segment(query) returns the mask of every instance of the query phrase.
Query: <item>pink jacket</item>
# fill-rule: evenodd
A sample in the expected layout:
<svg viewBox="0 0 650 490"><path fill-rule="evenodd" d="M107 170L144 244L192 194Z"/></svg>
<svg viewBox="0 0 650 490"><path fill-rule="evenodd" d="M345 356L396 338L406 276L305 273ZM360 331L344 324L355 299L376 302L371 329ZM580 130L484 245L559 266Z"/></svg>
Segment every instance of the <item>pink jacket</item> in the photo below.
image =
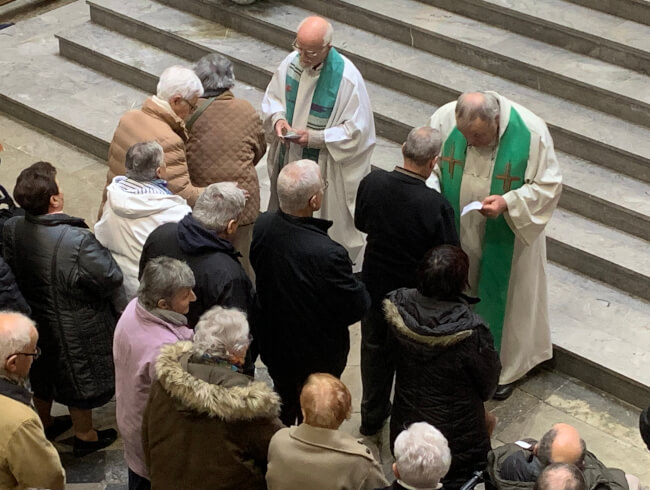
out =
<svg viewBox="0 0 650 490"><path fill-rule="evenodd" d="M149 391L155 376L155 362L160 349L163 345L191 339L193 331L185 326L176 325L157 316L147 310L134 298L126 307L116 327L113 344L113 353L115 365L116 400L116 413L117 425L123 440L125 461L130 469L142 477L148 476L142 445L142 419L148 399Z"/></svg>

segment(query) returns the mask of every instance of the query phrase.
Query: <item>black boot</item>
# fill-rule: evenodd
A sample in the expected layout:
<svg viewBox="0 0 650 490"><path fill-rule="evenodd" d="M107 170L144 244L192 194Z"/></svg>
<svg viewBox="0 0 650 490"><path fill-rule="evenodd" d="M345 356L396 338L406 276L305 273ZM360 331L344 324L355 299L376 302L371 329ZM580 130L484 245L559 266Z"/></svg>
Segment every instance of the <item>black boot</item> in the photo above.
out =
<svg viewBox="0 0 650 490"><path fill-rule="evenodd" d="M510 397L514 389L514 383L509 383L511 384L498 385L495 393L493 397L494 400L501 401L505 400Z"/></svg>

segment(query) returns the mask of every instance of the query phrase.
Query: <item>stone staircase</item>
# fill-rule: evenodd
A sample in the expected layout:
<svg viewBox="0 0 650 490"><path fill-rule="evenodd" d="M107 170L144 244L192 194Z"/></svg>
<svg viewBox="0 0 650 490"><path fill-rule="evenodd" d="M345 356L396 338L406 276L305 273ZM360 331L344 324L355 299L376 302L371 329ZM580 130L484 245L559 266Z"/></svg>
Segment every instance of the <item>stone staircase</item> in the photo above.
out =
<svg viewBox="0 0 650 490"><path fill-rule="evenodd" d="M112 133L121 114L154 91L158 75L169 64L187 64L214 50L232 59L238 81L235 93L258 107L273 70L289 51L298 21L314 12L330 18L335 28L334 45L357 65L366 79L380 139L373 158L376 167L391 168L400 161L399 147L411 127L425 124L436 108L466 90L493 89L521 103L546 120L552 133L565 180L560 206L548 228L549 284L556 367L640 407L650 404L650 152L650 4L648 0L523 0L516 2L505 0L267 0L250 7L237 7L228 0L90 0L87 6L79 2L13 28L9 39L0 38L0 52L9 54L10 61L0 61L10 75L0 82L0 109L44 129L104 159ZM620 17L586 7L617 4Z"/></svg>

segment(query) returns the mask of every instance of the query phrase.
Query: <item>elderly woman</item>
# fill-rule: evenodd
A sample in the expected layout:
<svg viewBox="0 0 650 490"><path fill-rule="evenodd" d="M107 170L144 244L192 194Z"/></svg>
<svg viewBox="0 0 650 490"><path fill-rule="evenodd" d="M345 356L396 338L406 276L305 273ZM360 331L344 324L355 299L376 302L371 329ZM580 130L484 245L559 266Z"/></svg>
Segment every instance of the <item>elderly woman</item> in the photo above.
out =
<svg viewBox="0 0 650 490"><path fill-rule="evenodd" d="M240 311L216 306L203 314L196 327L193 342L181 342L163 347L156 363L156 380L152 388L143 423L143 444L152 487L158 489L264 489L268 445L272 436L281 426L278 416L280 403L278 397L264 382L256 382L242 373L242 366L250 341L248 324L245 315Z"/></svg>
<svg viewBox="0 0 650 490"><path fill-rule="evenodd" d="M448 441L452 456L451 468L443 480L445 489L455 489L471 478L473 471L485 469L490 448L490 427L483 403L490 399L496 389L501 367L491 334L481 317L472 311L470 304L477 301L461 294L467 283L469 260L465 252L457 246L443 245L428 251L417 270L417 289L399 289L390 293L384 303L385 316L397 339L395 346L396 370L395 392L390 427L391 448L399 433L409 424L422 421L433 425L441 431Z"/></svg>
<svg viewBox="0 0 650 490"><path fill-rule="evenodd" d="M125 460L128 467L130 489L144 490L150 488L142 444L142 419L152 382L155 377L154 363L162 345L191 339L192 331L187 326L186 316L190 303L196 299L192 289L195 284L194 276L189 266L178 260L166 256L150 260L144 269L137 298L131 301L122 315L116 327L113 346L116 380L116 412L117 424L124 443Z"/></svg>
<svg viewBox="0 0 650 490"><path fill-rule="evenodd" d="M21 171L14 189L14 198L26 212L26 216L13 217L4 224L4 256L13 271L19 288L31 308L39 333L38 345L43 353L30 370L35 405L49 438L53 439L70 428L70 419L50 416L53 400L69 407L74 432L73 455L82 456L107 446L117 438L115 429L94 430L91 409L105 405L114 395L114 369L111 348L116 319L112 306L112 295L122 284L122 273L108 250L99 243L82 219L64 214L64 195L59 184L55 167L46 162L38 162Z"/></svg>
<svg viewBox="0 0 650 490"><path fill-rule="evenodd" d="M192 207L203 189L194 186L188 171L185 150L185 144L188 138L184 122L195 109L199 98L203 93L201 82L191 69L180 66L172 66L162 72L157 87L157 94L147 99L140 109L131 110L123 115L113 136L109 149L108 163L109 167L106 186L112 183L115 176L125 174L125 159L128 149L136 143L156 140L163 148L169 189L184 198ZM104 191L100 211L101 215L106 198L106 188Z"/></svg>
<svg viewBox="0 0 650 490"><path fill-rule="evenodd" d="M233 181L248 194L246 206L239 220L239 227L234 238L233 245L243 256L242 265L252 279L253 273L248 259L253 226L260 209L260 194L258 178L255 166L266 152L266 143L259 115L250 103L242 99L235 98L231 90L235 82L232 62L219 54L209 54L198 61L193 69L203 84L204 94L197 110L188 121L187 125L190 135L187 145L187 155L188 167L194 185L205 186L216 182Z"/></svg>
<svg viewBox="0 0 650 490"><path fill-rule="evenodd" d="M94 229L97 239L110 250L124 275L124 286L127 302L136 296L139 284L138 280L139 262L144 244L150 233L164 223L179 221L192 210L183 198L169 192L165 179L166 171L163 148L159 143L152 141L134 144L127 152L125 164L126 176L116 176L107 189L107 199L101 219L96 224Z"/></svg>

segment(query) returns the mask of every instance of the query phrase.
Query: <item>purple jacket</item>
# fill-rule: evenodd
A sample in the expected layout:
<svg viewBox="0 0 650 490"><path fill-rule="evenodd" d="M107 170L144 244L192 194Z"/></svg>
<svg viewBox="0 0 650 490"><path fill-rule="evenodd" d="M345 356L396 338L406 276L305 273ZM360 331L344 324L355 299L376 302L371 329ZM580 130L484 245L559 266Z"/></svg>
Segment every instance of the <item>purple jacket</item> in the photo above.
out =
<svg viewBox="0 0 650 490"><path fill-rule="evenodd" d="M113 352L115 367L116 399L116 413L117 425L123 440L125 460L129 468L142 477L148 476L142 445L142 419L146 406L150 388L155 377L155 362L161 346L192 338L193 331L183 325L178 325L157 316L147 310L134 298L126 307L116 327L113 345ZM165 314L164 310L157 310ZM181 315L175 314L181 319Z"/></svg>

